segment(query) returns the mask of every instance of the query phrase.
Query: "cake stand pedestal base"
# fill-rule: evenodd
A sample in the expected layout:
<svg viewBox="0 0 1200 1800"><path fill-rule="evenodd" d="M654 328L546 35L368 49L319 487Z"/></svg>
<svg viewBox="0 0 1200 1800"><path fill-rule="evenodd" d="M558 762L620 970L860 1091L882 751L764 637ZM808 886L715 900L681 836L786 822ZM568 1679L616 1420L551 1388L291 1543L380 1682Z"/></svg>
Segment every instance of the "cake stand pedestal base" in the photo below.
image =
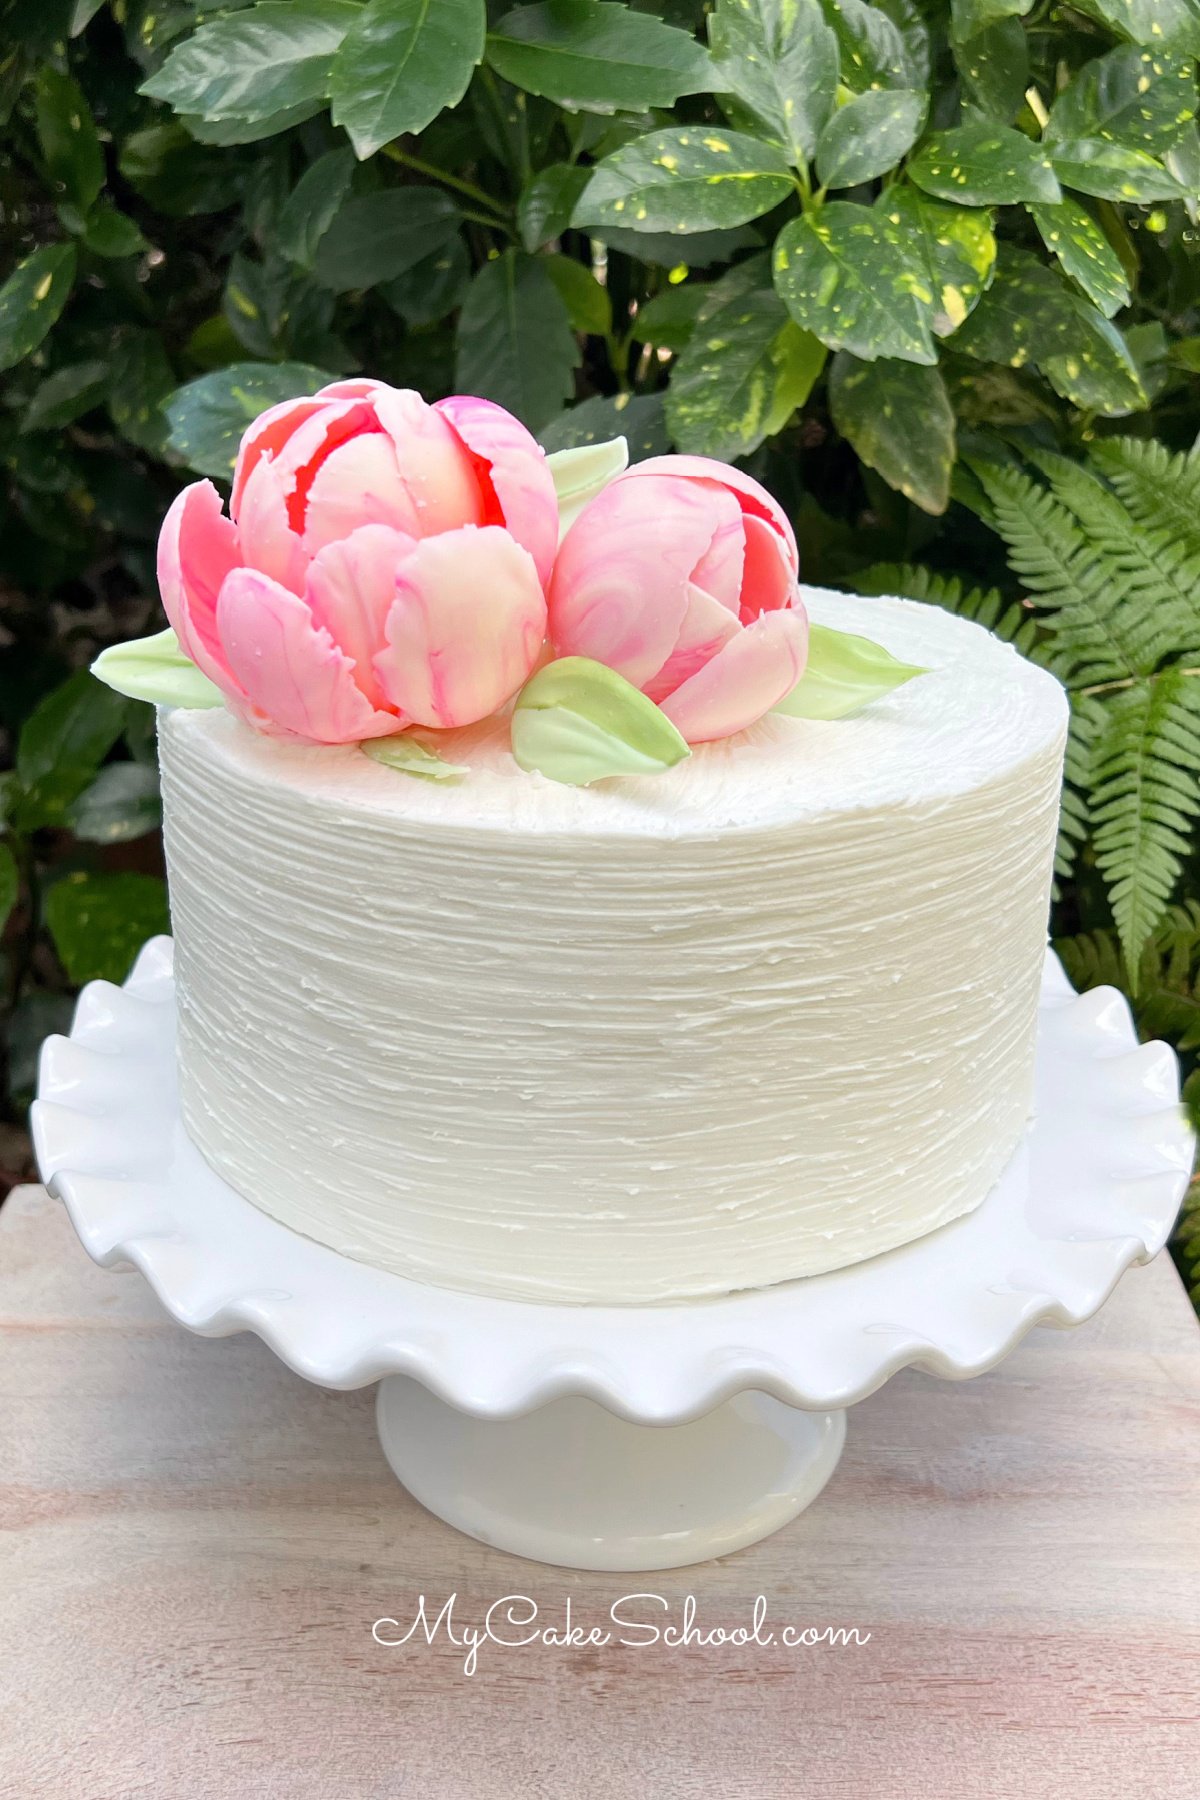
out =
<svg viewBox="0 0 1200 1800"><path fill-rule="evenodd" d="M664 1426L628 1422L586 1397L566 1396L512 1419L493 1420L462 1413L407 1376L391 1376L380 1382L376 1415L387 1462L410 1493L433 1514L488 1545L541 1562L580 1569L633 1572L679 1567L736 1551L778 1530L818 1497L837 1465L845 1439L845 1412L812 1413L798 1410L759 1392L745 1392L694 1421Z"/></svg>

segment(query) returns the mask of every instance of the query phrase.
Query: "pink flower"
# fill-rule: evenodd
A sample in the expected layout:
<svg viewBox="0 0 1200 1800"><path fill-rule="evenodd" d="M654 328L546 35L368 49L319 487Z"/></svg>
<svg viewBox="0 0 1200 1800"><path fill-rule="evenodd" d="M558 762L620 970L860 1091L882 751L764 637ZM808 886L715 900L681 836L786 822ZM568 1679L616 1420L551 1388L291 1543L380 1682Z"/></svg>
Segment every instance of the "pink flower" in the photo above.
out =
<svg viewBox="0 0 1200 1800"><path fill-rule="evenodd" d="M730 466L698 456L663 456L640 463L617 478L586 506L567 533L559 550L549 595L550 635L558 656L580 655L610 666L657 702L687 741L694 743L730 736L755 722L788 693L804 672L809 628L797 586L798 557L792 528L779 506L759 484Z"/></svg>
<svg viewBox="0 0 1200 1800"><path fill-rule="evenodd" d="M327 744L393 734L412 724L449 728L485 718L507 702L528 677L542 649L546 620L545 590L555 553L558 515L554 486L543 452L519 421L489 401L459 395L428 406L416 393L366 379L335 382L313 397L283 402L264 413L247 429L237 458L228 518L213 483L199 480L179 494L164 521L157 554L163 605L185 653L220 687L235 713L261 730Z"/></svg>

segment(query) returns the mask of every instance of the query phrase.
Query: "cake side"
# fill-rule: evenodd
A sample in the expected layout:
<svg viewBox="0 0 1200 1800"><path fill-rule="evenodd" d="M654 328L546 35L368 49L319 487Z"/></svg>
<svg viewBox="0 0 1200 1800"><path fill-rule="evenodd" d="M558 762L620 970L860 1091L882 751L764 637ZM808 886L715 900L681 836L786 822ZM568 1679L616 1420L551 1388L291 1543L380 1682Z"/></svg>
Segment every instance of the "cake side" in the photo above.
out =
<svg viewBox="0 0 1200 1800"><path fill-rule="evenodd" d="M189 1131L214 1168L270 1214L347 1254L433 1283L546 1300L642 1301L722 1292L834 1268L910 1240L979 1203L1010 1155L1026 1122L1067 706L1058 685L976 627L930 608L807 593L811 611L922 660L934 671L846 724L771 718L656 778L574 790L516 770L493 727L476 731L471 775L457 787L398 780L352 751L269 742L221 713L168 713L161 732L168 860L177 946L182 1097Z"/></svg>

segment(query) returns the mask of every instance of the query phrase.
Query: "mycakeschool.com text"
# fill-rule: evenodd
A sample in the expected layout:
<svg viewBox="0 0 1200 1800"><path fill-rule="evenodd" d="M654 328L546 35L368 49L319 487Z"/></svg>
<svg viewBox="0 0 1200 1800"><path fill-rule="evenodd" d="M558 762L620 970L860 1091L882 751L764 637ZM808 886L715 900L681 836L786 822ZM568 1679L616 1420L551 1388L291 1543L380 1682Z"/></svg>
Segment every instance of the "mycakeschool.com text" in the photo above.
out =
<svg viewBox="0 0 1200 1800"><path fill-rule="evenodd" d="M505 1594L470 1618L454 1592L439 1603L422 1593L401 1617L379 1617L372 1626L374 1642L386 1648L415 1650L446 1644L461 1652L463 1674L474 1676L485 1653L542 1647L556 1650L614 1646L670 1654L756 1646L777 1652L820 1650L851 1651L870 1643L871 1632L860 1627L772 1620L766 1596L758 1595L743 1621L706 1622L695 1595L669 1598L651 1592L632 1592L613 1600L605 1612L585 1616L568 1597L546 1610L531 1595Z"/></svg>

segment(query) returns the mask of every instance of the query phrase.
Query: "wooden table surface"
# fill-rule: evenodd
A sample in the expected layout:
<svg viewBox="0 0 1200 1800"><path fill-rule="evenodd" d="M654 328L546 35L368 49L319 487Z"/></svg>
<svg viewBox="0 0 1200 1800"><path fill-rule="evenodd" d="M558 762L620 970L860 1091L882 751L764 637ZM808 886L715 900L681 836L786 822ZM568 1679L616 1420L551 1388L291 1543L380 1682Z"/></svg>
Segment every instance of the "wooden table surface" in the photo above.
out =
<svg viewBox="0 0 1200 1800"><path fill-rule="evenodd" d="M306 1385L250 1336L201 1341L170 1322L137 1274L93 1267L56 1202L26 1188L0 1214L0 1794L20 1800L154 1796L156 1800L395 1800L569 1800L717 1796L724 1800L1009 1800L1045 1792L1065 1800L1192 1800L1200 1789L1200 1333L1168 1259L1128 1274L1102 1315L1074 1333L1037 1331L993 1374L956 1385L908 1372L851 1412L848 1451L822 1500L776 1537L726 1560L655 1576L560 1572L488 1551L426 1515L393 1480L374 1438L371 1390L339 1395ZM540 1623L561 1625L568 1596L576 1623L605 1626L611 1603L640 1590L668 1603L639 1602L640 1616L681 1623L685 1596L695 1594L699 1627L749 1625L760 1594L771 1626L854 1626L867 1641L844 1648L482 1645L473 1676L449 1642L380 1646L371 1629L385 1615L411 1622L422 1591L435 1612L454 1593L460 1627L509 1593L537 1602Z"/></svg>

